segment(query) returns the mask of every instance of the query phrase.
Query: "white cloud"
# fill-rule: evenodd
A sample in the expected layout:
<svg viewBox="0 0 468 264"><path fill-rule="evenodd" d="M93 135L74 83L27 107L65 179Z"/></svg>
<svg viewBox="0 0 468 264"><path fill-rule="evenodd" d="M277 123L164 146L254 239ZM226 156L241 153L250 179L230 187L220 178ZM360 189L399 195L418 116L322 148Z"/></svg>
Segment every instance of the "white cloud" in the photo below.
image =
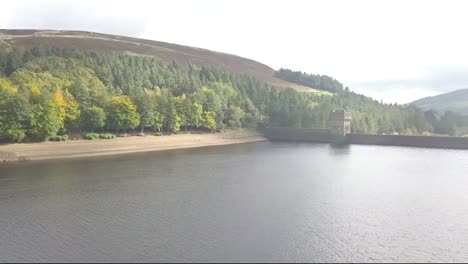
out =
<svg viewBox="0 0 468 264"><path fill-rule="evenodd" d="M430 80L442 70L444 74L468 69L468 37L465 33L468 18L465 14L468 2L462 1L375 1L368 0L352 1L327 1L293 0L283 1L261 0L253 1L241 0L221 1L217 0L129 1L29 1L2 2L2 14L8 15L0 17L0 28L44 28L77 29L127 35L189 45L231 53L257 60L275 68L284 67L315 73L331 75L357 91L381 97L385 100L404 102L420 97L454 89L468 87L468 82L457 80L456 86L449 77L436 84ZM381 84L390 81L401 81L402 85L390 87ZM418 88L405 86L405 81L419 82ZM363 88L359 84L370 82L375 85L375 89L368 85ZM383 87L390 90L382 92Z"/></svg>

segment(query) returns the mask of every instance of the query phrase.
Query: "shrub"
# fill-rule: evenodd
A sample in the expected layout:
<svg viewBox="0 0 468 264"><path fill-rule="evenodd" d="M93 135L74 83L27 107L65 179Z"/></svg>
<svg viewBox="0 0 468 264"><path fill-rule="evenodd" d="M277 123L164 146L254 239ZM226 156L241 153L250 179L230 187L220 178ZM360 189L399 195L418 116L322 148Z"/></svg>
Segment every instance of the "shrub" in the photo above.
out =
<svg viewBox="0 0 468 264"><path fill-rule="evenodd" d="M111 139L115 138L115 135L114 134L106 133L105 134L101 134L100 133L99 138L104 139Z"/></svg>
<svg viewBox="0 0 468 264"><path fill-rule="evenodd" d="M57 135L55 136L49 137L49 141L65 141L69 138L68 137L67 135L61 136Z"/></svg>
<svg viewBox="0 0 468 264"><path fill-rule="evenodd" d="M84 134L82 137L83 139L88 140L93 140L94 138L92 135L88 134Z"/></svg>
<svg viewBox="0 0 468 264"><path fill-rule="evenodd" d="M91 140L96 139L100 137L100 135L96 133L86 133L82 135L82 138L87 140Z"/></svg>

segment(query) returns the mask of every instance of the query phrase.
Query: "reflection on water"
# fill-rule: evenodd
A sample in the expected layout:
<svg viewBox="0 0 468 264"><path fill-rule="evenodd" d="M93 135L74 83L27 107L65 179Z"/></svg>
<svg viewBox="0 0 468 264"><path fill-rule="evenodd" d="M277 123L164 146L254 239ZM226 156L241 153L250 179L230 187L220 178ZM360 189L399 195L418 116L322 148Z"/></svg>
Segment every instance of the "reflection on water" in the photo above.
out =
<svg viewBox="0 0 468 264"><path fill-rule="evenodd" d="M331 154L334 155L340 156L341 155L349 155L351 150L351 146L348 144L329 144L329 149Z"/></svg>
<svg viewBox="0 0 468 264"><path fill-rule="evenodd" d="M15 164L0 167L0 262L28 261L35 262L159 262L220 262L284 262L435 261L468 261L468 151L463 151L371 146L332 146L321 144L263 142L259 143L185 150L179 150L82 160Z"/></svg>

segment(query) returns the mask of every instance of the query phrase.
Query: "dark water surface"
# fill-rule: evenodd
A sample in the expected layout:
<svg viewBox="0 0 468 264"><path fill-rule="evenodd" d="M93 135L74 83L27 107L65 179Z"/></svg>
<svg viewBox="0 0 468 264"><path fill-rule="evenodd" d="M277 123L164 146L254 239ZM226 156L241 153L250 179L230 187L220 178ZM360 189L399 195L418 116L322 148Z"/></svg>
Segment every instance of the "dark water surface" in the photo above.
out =
<svg viewBox="0 0 468 264"><path fill-rule="evenodd" d="M0 262L19 261L139 262L176 261L272 262L285 261L303 262L330 261L468 261L468 151L394 147L367 146L333 147L327 145L276 143L265 142L229 146L160 152L103 158L39 163L0 165Z"/></svg>

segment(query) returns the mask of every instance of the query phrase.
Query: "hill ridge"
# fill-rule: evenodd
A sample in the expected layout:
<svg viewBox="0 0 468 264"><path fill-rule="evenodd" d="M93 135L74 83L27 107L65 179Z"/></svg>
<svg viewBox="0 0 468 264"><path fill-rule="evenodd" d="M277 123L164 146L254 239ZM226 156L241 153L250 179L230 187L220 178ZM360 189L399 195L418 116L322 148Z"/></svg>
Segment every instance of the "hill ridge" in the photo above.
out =
<svg viewBox="0 0 468 264"><path fill-rule="evenodd" d="M9 45L21 48L30 48L37 45L48 46L55 46L89 50L106 50L128 52L139 55L147 55L159 58L166 63L175 62L182 65L191 64L219 67L238 74L244 74L252 76L280 88L284 88L289 87L300 91L311 92L318 91L309 87L282 80L274 76L275 70L266 64L247 58L233 54L196 47L154 40L86 31L74 30L28 29L0 29L0 41L7 43Z"/></svg>
<svg viewBox="0 0 468 264"><path fill-rule="evenodd" d="M410 103L411 105L415 105L425 110L430 109L443 112L448 111L452 111L456 113L464 115L468 115L468 88L463 88L465 89L460 89L450 92L438 95L432 96L427 97L419 99Z"/></svg>

